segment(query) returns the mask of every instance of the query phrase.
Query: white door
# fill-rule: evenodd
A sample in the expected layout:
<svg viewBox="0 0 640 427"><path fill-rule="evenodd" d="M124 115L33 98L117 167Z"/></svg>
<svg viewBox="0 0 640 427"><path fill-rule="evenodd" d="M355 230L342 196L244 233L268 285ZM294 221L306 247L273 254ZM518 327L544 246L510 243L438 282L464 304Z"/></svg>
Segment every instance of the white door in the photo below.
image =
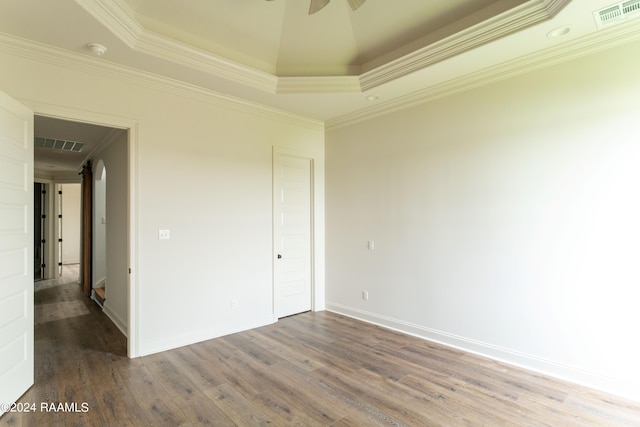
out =
<svg viewBox="0 0 640 427"><path fill-rule="evenodd" d="M293 156L274 149L274 278L274 313L278 318L311 310L312 266L312 240L311 236L312 198L312 159Z"/></svg>
<svg viewBox="0 0 640 427"><path fill-rule="evenodd" d="M33 255L34 237L33 208L33 113L25 107L0 91L0 404L13 403L34 383L34 334ZM3 404L0 408L0 415L7 410Z"/></svg>

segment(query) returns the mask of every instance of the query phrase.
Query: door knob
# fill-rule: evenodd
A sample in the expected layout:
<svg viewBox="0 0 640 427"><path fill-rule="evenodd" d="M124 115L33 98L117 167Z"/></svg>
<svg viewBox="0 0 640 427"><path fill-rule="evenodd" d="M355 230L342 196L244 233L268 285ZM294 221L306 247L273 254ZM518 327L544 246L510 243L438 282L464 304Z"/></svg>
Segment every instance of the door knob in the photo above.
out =
<svg viewBox="0 0 640 427"><path fill-rule="evenodd" d="M277 256L278 259L281 259L282 257L281 253L280 255L279 253Z"/></svg>

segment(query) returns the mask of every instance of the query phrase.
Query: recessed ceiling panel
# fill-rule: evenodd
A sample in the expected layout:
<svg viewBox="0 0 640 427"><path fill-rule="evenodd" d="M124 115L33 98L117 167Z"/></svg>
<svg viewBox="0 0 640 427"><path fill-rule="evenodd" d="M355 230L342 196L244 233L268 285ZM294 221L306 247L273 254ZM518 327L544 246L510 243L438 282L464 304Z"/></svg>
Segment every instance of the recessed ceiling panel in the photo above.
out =
<svg viewBox="0 0 640 427"><path fill-rule="evenodd" d="M447 25L471 15L492 4L506 2L493 0L368 0L356 11L351 10L346 0L333 0L316 14L308 15L309 0L186 0L178 2L174 0L125 0L138 22L146 29L251 67L280 76L336 76L357 75L363 71L362 66L383 57L385 61L392 60L406 53L402 48L406 46L415 49L415 40L429 40L427 36ZM511 6L525 1L509 1Z"/></svg>
<svg viewBox="0 0 640 427"><path fill-rule="evenodd" d="M279 52L286 1L244 0L125 0L134 13L135 19L148 30L269 73L274 73Z"/></svg>

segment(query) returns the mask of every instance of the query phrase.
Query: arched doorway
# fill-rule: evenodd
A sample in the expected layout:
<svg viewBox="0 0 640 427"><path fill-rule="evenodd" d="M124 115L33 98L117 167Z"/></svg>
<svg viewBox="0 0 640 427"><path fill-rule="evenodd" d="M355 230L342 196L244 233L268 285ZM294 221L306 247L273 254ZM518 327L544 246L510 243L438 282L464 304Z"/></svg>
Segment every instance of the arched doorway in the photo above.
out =
<svg viewBox="0 0 640 427"><path fill-rule="evenodd" d="M106 298L107 276L107 230L106 226L107 220L107 171L104 163L102 158L95 163L94 179L93 220L93 244L92 289L93 287L92 297L99 305L103 306Z"/></svg>

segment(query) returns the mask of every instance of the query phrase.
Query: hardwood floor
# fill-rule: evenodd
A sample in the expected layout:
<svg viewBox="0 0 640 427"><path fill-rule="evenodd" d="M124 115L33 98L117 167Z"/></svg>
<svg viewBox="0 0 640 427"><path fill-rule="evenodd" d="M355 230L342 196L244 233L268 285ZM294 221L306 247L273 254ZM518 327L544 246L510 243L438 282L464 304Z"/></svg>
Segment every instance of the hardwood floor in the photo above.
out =
<svg viewBox="0 0 640 427"><path fill-rule="evenodd" d="M303 314L283 319L276 324L133 360L126 358L126 339L92 301L85 298L76 282L36 290L35 340L36 360L35 385L20 399L21 403L35 403L37 411L28 413L7 413L0 420L0 426L230 426L283 425L351 427L381 425L410 426L640 426L640 405L597 392L327 312ZM59 403L77 405L66 407L74 411L60 411Z"/></svg>

